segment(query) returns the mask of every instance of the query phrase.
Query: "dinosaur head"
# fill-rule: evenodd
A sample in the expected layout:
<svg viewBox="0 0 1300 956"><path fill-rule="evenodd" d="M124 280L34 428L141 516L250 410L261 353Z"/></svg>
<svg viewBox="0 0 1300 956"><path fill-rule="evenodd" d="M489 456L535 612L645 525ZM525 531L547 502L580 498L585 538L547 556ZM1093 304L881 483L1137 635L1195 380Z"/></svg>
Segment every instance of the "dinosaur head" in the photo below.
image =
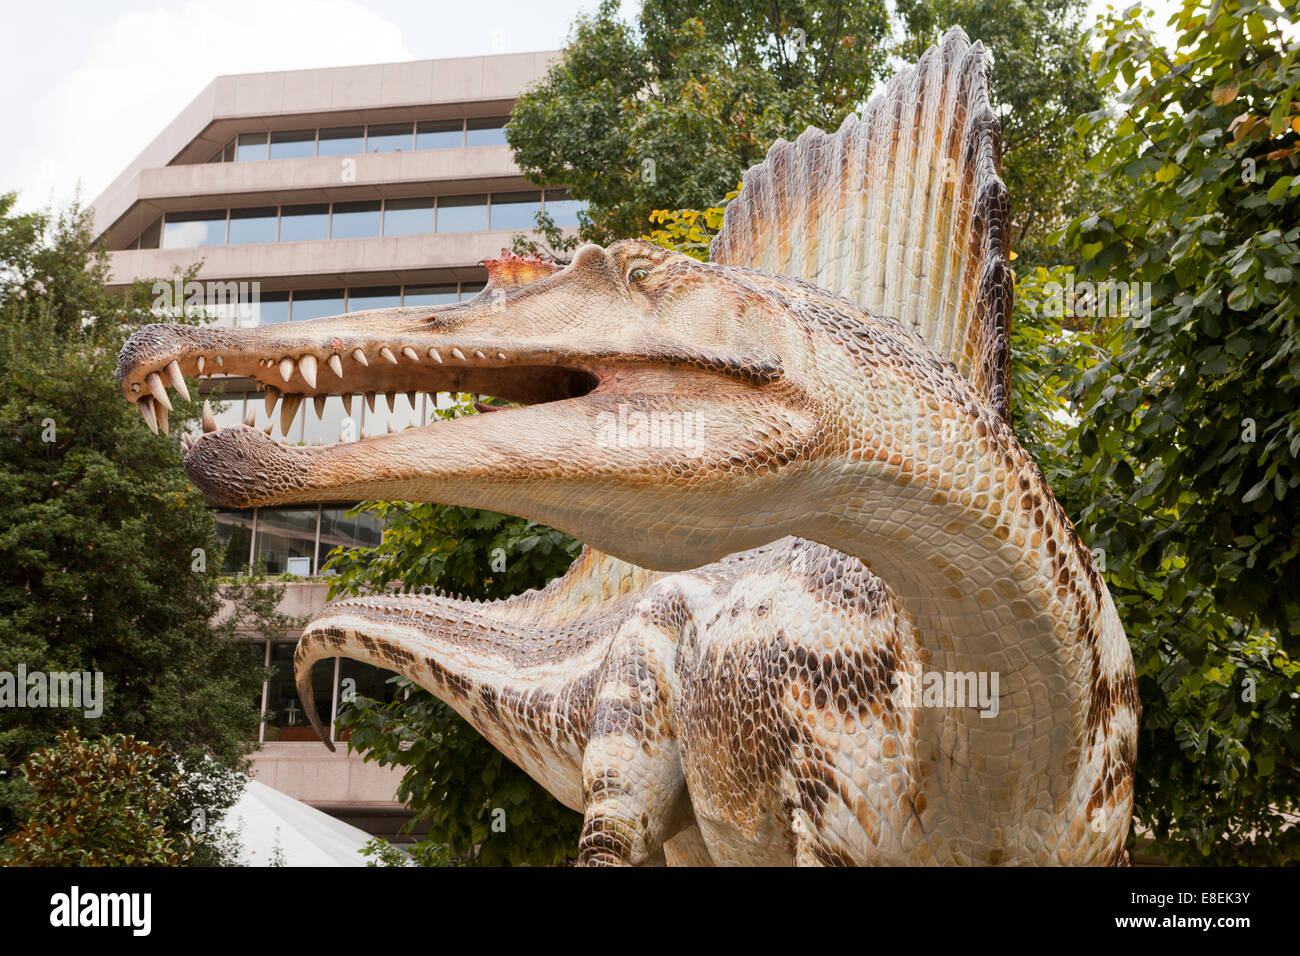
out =
<svg viewBox="0 0 1300 956"><path fill-rule="evenodd" d="M244 330L152 324L133 335L119 355L118 378L125 398L139 403L147 422L160 411L167 384L201 372L243 375L278 393L289 407L319 395L426 391L476 393L523 405L325 447L291 447L240 424L206 433L186 452L184 469L214 505L246 507L333 500L392 498L493 508L553 524L595 545L649 564L691 566L740 548L729 499L754 497L760 480L774 476L816 436L807 386L788 368L782 351L799 337L795 327L773 327L781 305L754 286L724 280L727 270L636 240L582 247L565 269L508 254L487 262L491 279L482 293L465 302L430 308L387 309ZM779 517L758 513L766 537Z"/></svg>

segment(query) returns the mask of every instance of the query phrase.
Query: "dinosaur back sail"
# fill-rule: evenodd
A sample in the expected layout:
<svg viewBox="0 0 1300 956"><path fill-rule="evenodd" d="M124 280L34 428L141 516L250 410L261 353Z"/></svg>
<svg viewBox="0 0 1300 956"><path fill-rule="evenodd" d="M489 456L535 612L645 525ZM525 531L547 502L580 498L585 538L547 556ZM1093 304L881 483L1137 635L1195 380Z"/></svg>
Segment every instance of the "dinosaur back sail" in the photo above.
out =
<svg viewBox="0 0 1300 956"><path fill-rule="evenodd" d="M895 316L956 365L994 410L1006 418L1009 386L1008 332L1013 282L1007 259L1009 203L1000 175L1000 125L989 103L989 61L984 48L955 27L913 67L898 73L883 93L871 99L861 116L850 115L834 135L810 128L793 143L779 140L771 147L764 162L747 170L740 195L728 206L720 232L711 243L711 259L716 262L805 279L877 313Z"/></svg>

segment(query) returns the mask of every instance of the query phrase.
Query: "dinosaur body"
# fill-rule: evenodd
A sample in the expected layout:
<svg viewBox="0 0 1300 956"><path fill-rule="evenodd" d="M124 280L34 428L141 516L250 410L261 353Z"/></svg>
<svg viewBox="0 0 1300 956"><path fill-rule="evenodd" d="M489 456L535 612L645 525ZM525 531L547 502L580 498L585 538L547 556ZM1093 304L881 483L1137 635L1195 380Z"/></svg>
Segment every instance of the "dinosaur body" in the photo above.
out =
<svg viewBox="0 0 1300 956"><path fill-rule="evenodd" d="M988 107L984 53L955 31L834 135L811 131L794 144L778 143L729 207L709 264L636 241L582 247L565 269L509 257L489 262L490 284L474 300L430 309L384 310L251 330L148 326L130 339L118 360L122 393L156 426L167 386L215 361L282 391L289 412L306 396L415 390L478 392L527 405L336 446L293 449L243 425L203 434L184 455L187 474L216 503L236 507L385 497L503 510L552 525L623 561L655 569L594 615L561 624L488 630L495 667L484 669L477 637L425 652L421 628L393 622L468 613L449 604L423 609L395 596L330 614L335 654L386 646L391 664L429 667L417 680L451 698L494 669L528 688L517 715L483 731L567 803L577 799L587 815L582 855L591 862L652 860L672 835L719 861L1041 863L1103 863L1121 860L1131 812L1138 712L1132 658L1111 598L1086 549L1006 421L1006 336L1010 305L1005 192L997 175L997 122ZM1000 698L995 716L967 707L898 707L904 679L918 669L999 676ZM733 589L715 575L757 559L742 554L796 534L821 551L789 550L785 570L740 573L734 597L752 618L748 637L717 614ZM689 416L698 433L689 443L610 442L610 422ZM518 720L556 732L554 745L511 743ZM829 568L793 588L796 566ZM866 566L887 585L851 584ZM551 610L575 607L556 590ZM774 602L760 622L761 594Z"/></svg>

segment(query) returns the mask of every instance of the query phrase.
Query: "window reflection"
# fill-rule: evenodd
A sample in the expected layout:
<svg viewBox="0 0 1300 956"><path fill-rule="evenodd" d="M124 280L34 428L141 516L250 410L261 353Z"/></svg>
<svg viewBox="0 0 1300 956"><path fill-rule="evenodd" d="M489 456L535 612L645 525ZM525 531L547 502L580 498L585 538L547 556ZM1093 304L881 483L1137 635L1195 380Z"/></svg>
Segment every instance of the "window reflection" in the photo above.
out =
<svg viewBox="0 0 1300 956"><path fill-rule="evenodd" d="M530 230L536 227L536 215L541 209L541 192L528 192L526 193L493 193L491 197L490 214L490 228L494 230Z"/></svg>
<svg viewBox="0 0 1300 956"><path fill-rule="evenodd" d="M545 194L545 211L557 227L577 227L579 223L578 213L585 210L587 205L585 201L574 200L567 191L559 190L547 190Z"/></svg>
<svg viewBox="0 0 1300 956"><path fill-rule="evenodd" d="M316 130L311 128L306 130L272 132L270 136L269 159L303 158L316 156Z"/></svg>
<svg viewBox="0 0 1300 956"><path fill-rule="evenodd" d="M242 573L248 570L254 511L251 509L219 511L216 516L216 539L224 548L222 571L228 574Z"/></svg>
<svg viewBox="0 0 1300 956"><path fill-rule="evenodd" d="M437 232L448 233L485 230L487 223L487 213L486 196L482 195L444 197L439 199L437 211Z"/></svg>
<svg viewBox="0 0 1300 956"><path fill-rule="evenodd" d="M326 239L329 235L329 203L284 206L281 211L279 234L279 242L287 242Z"/></svg>
<svg viewBox="0 0 1300 956"><path fill-rule="evenodd" d="M370 201L366 202L338 203L333 204L331 238L357 238L378 236L380 232L380 201Z"/></svg>
<svg viewBox="0 0 1300 956"><path fill-rule="evenodd" d="M240 162L266 160L268 156L267 146L268 140L268 133L246 133L238 135L235 153L235 161Z"/></svg>
<svg viewBox="0 0 1300 956"><path fill-rule="evenodd" d="M236 209L231 211L227 243L231 245L253 243L275 242L277 231L277 207L270 207Z"/></svg>
<svg viewBox="0 0 1300 956"><path fill-rule="evenodd" d="M293 322L328 316L342 314L344 310L344 294L342 289L333 289L329 290L307 290L295 292L293 296L291 315Z"/></svg>
<svg viewBox="0 0 1300 956"><path fill-rule="evenodd" d="M348 291L347 306L347 311L352 312L383 308L396 307L401 305L401 290L399 286L385 287L355 288Z"/></svg>
<svg viewBox="0 0 1300 956"><path fill-rule="evenodd" d="M385 202L383 232L385 236L396 236L432 233L434 231L435 205L433 199L409 199L405 200L389 200Z"/></svg>
<svg viewBox="0 0 1300 956"><path fill-rule="evenodd" d="M413 126L410 122L404 124L372 125L367 128L366 150L371 153L402 151L409 151L412 147L412 134Z"/></svg>
<svg viewBox="0 0 1300 956"><path fill-rule="evenodd" d="M428 121L418 123L416 127L416 149L432 149L461 147L464 143L463 121L458 120L450 121Z"/></svg>
<svg viewBox="0 0 1300 956"><path fill-rule="evenodd" d="M382 539L382 525L373 514L365 513L349 518L347 507L322 507L320 529L320 545L318 553L318 567L323 567L329 554L334 548L373 547L379 544Z"/></svg>
<svg viewBox="0 0 1300 956"><path fill-rule="evenodd" d="M252 305L250 325L254 326L279 324L289 320L289 293L285 292L261 293L258 301Z"/></svg>
<svg viewBox="0 0 1300 956"><path fill-rule="evenodd" d="M315 539L318 508L259 508L254 547L255 561L265 562L267 573L274 574L290 573L310 575L314 572Z"/></svg>
<svg viewBox="0 0 1300 956"><path fill-rule="evenodd" d="M471 119L467 121L466 146L506 145L506 140L504 128L508 121L508 117L487 118Z"/></svg>
<svg viewBox="0 0 1300 956"><path fill-rule="evenodd" d="M162 248L189 248L224 244L226 236L226 210L215 210L211 211L167 213L163 227L162 238Z"/></svg>
<svg viewBox="0 0 1300 956"><path fill-rule="evenodd" d="M317 150L317 156L336 156L358 154L364 152L364 131L362 126L320 129Z"/></svg>
<svg viewBox="0 0 1300 956"><path fill-rule="evenodd" d="M267 682L264 716L265 724L265 740L270 741L295 741L310 742L318 739L307 718L295 686L293 660L296 643L292 641L274 641L271 645L271 661L272 673ZM322 722L332 723L336 658L326 658L313 665L312 672L313 699Z"/></svg>
<svg viewBox="0 0 1300 956"><path fill-rule="evenodd" d="M404 306L422 306L448 304L457 302L459 297L457 285L453 283L445 285L409 286L405 288L403 302Z"/></svg>

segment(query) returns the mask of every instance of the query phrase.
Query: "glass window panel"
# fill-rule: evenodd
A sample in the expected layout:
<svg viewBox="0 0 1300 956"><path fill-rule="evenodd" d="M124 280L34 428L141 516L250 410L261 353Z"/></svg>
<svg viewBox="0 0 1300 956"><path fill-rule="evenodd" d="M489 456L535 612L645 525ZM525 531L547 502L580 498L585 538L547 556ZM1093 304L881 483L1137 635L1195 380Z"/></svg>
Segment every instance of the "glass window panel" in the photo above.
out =
<svg viewBox="0 0 1300 956"><path fill-rule="evenodd" d="M277 233L277 208L273 206L231 210L229 231L227 244L268 243L275 242Z"/></svg>
<svg viewBox="0 0 1300 956"><path fill-rule="evenodd" d="M316 131L312 129L304 130L271 132L270 137L270 146L269 151L270 159L299 158L316 156Z"/></svg>
<svg viewBox="0 0 1300 956"><path fill-rule="evenodd" d="M259 508L254 551L256 560L265 562L268 574L280 574L286 572L288 559L294 557L312 557L314 553L317 518L317 507L303 508Z"/></svg>
<svg viewBox="0 0 1300 956"><path fill-rule="evenodd" d="M366 202L338 203L333 204L331 235L334 239L378 236L380 232L381 216L379 200Z"/></svg>
<svg viewBox="0 0 1300 956"><path fill-rule="evenodd" d="M461 196L443 197L438 200L437 219L437 232L448 233L485 230L487 225L487 213L486 196Z"/></svg>
<svg viewBox="0 0 1300 956"><path fill-rule="evenodd" d="M579 225L578 213L585 210L587 206L586 201L573 200L567 191L547 190L545 194L545 211L557 227L575 227Z"/></svg>
<svg viewBox="0 0 1300 956"><path fill-rule="evenodd" d="M263 132L240 134L237 139L237 145L235 151L235 160L239 162L266 160L268 156L268 134Z"/></svg>
<svg viewBox="0 0 1300 956"><path fill-rule="evenodd" d="M528 192L526 193L492 194L490 202L490 228L494 230L531 230L536 228L536 214L541 210L541 192Z"/></svg>
<svg viewBox="0 0 1300 956"><path fill-rule="evenodd" d="M434 229L434 199L406 199L404 200L387 200L384 205L384 220L383 235L388 236L398 236L433 233Z"/></svg>
<svg viewBox="0 0 1300 956"><path fill-rule="evenodd" d="M222 162L233 162L235 154L235 140L233 139L224 147L222 155Z"/></svg>
<svg viewBox="0 0 1300 956"><path fill-rule="evenodd" d="M400 287L385 287L355 288L348 291L347 311L352 312L381 308L396 307L401 305Z"/></svg>
<svg viewBox="0 0 1300 956"><path fill-rule="evenodd" d="M416 286L409 286L405 288L403 303L406 306L417 306L438 305L458 302L458 296L457 285L453 283L446 285Z"/></svg>
<svg viewBox="0 0 1300 956"><path fill-rule="evenodd" d="M322 203L282 207L280 219L279 242L288 242L326 239L329 235L329 205Z"/></svg>
<svg viewBox="0 0 1300 956"><path fill-rule="evenodd" d="M481 292L485 287L486 283L482 282L467 282L461 283L460 300L464 301L469 299Z"/></svg>
<svg viewBox="0 0 1300 956"><path fill-rule="evenodd" d="M372 548L382 540L382 524L372 513L364 513L351 518L347 516L348 509L340 507L323 507L321 518L320 547L318 557L318 568L323 566L330 552L339 547L357 547Z"/></svg>
<svg viewBox="0 0 1300 956"><path fill-rule="evenodd" d="M296 689L293 661L296 643L291 641L275 641L271 647L271 661L272 673L267 683L266 711L264 715L267 741L291 741L312 742L318 740L307 719ZM313 697L320 719L328 724L333 717L335 658L326 658L313 665L312 674Z"/></svg>
<svg viewBox="0 0 1300 956"><path fill-rule="evenodd" d="M187 248L218 245L224 244L226 235L226 209L209 211L167 213L162 233L162 248Z"/></svg>
<svg viewBox="0 0 1300 956"><path fill-rule="evenodd" d="M261 293L252 304L245 324L249 326L270 325L282 323L288 321L289 315L289 293L285 292Z"/></svg>
<svg viewBox="0 0 1300 956"><path fill-rule="evenodd" d="M451 120L449 121L428 121L418 123L416 127L416 149L458 148L464 145L463 120Z"/></svg>
<svg viewBox="0 0 1300 956"><path fill-rule="evenodd" d="M359 154L364 152L364 143L363 126L320 129L317 151L317 156L334 156Z"/></svg>
<svg viewBox="0 0 1300 956"><path fill-rule="evenodd" d="M248 571L249 567L249 556L254 512L251 508L243 510L220 510L216 516L216 538L224 548L222 569L223 573L232 574Z"/></svg>
<svg viewBox="0 0 1300 956"><path fill-rule="evenodd" d="M296 291L293 296L291 315L292 321L300 321L327 316L342 314L345 310L343 289L333 289L331 290L314 290Z"/></svg>
<svg viewBox="0 0 1300 956"><path fill-rule="evenodd" d="M413 126L410 122L403 124L371 125L367 129L366 151L372 153L402 151L408 151L412 149Z"/></svg>
<svg viewBox="0 0 1300 956"><path fill-rule="evenodd" d="M509 118L505 117L471 119L467 121L466 146L505 145L506 141L504 128Z"/></svg>
<svg viewBox="0 0 1300 956"><path fill-rule="evenodd" d="M331 444L340 440L343 421L346 417L344 404L342 398L337 396L331 396L326 399L325 407L320 418L316 415L314 401L309 398L304 400L303 405L307 410L303 425L302 440L306 445ZM359 429L354 427L352 433L354 438L359 434Z"/></svg>
<svg viewBox="0 0 1300 956"><path fill-rule="evenodd" d="M359 697L365 697L385 703L391 703L401 692L389 680L395 672L379 668L367 663L345 658L339 660L339 684L337 696L340 715L349 702ZM350 735L350 729L335 730L336 740L342 741L347 740Z"/></svg>
<svg viewBox="0 0 1300 956"><path fill-rule="evenodd" d="M139 247L142 249L158 249L161 239L162 218L160 217L141 233L139 240Z"/></svg>

